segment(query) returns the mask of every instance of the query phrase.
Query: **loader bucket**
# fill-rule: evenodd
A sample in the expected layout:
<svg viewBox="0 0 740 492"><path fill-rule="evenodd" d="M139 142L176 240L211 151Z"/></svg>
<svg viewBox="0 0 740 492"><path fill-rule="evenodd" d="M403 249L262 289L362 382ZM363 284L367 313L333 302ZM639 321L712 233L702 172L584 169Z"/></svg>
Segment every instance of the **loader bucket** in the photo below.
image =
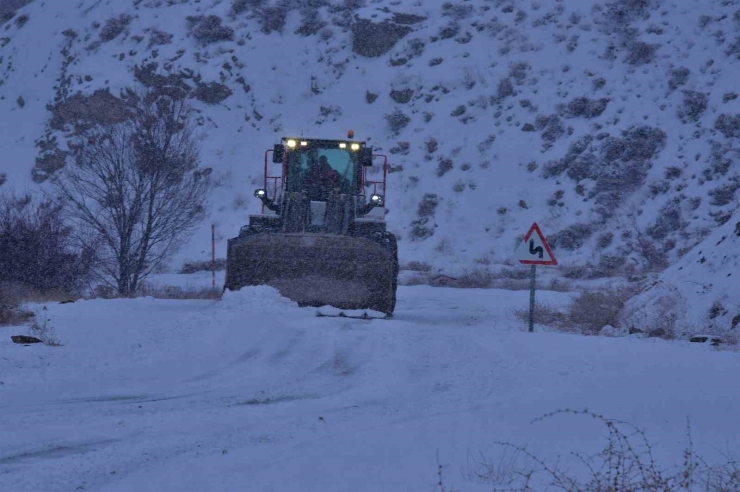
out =
<svg viewBox="0 0 740 492"><path fill-rule="evenodd" d="M295 301L301 306L319 307L328 305L347 310L374 310L390 315L395 307L398 264L395 242L391 245L383 245L370 239L359 237L313 234L261 233L229 240L225 289L237 290L245 286L268 285L278 289L282 295Z"/></svg>

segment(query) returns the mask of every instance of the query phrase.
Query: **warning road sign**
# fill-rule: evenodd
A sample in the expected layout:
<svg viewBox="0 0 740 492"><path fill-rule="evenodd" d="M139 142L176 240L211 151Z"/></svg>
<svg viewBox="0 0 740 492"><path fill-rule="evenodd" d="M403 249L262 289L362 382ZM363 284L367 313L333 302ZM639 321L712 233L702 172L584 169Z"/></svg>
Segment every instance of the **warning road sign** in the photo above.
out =
<svg viewBox="0 0 740 492"><path fill-rule="evenodd" d="M550 247L536 222L534 223L525 236L522 243L517 249L514 256L520 263L528 265L549 265L553 266L558 264L554 256Z"/></svg>

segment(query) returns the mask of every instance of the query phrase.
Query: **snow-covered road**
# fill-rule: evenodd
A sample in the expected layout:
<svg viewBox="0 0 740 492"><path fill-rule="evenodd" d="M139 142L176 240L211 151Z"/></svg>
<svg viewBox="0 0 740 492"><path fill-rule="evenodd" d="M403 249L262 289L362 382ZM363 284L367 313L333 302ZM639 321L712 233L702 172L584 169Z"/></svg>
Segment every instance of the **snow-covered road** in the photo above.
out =
<svg viewBox="0 0 740 492"><path fill-rule="evenodd" d="M527 333L511 311L528 306L528 292L405 287L400 289L396 319L370 321L315 317L315 309L299 309L266 288L245 289L220 301L98 300L49 306L50 318L64 347L20 346L10 343L11 329L0 329L0 491L329 491L432 491L437 481L437 455L444 466L447 485L465 491L491 490L491 486L462 478L470 454L496 456L495 440L524 444L547 459L574 451L591 453L603 446L603 429L589 418L564 416L532 424L531 420L558 408L588 409L644 427L661 457L678 461L685 438L686 419L690 416L695 447L711 460L740 434L740 394L737 390L740 354L675 342L576 336L542 331ZM552 304L566 304L571 295L544 291L539 297Z"/></svg>

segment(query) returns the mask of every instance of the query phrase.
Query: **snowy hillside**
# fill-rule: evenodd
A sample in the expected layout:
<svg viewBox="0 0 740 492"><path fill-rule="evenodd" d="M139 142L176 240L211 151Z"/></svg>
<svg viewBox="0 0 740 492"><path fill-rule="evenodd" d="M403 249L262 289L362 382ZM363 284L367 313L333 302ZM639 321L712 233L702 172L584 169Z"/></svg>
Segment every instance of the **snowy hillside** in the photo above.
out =
<svg viewBox="0 0 740 492"><path fill-rule="evenodd" d="M687 255L660 275L655 283L642 293L629 301L622 315L621 325L626 329L632 327L646 331L662 328L680 334L708 334L738 337L736 328L740 325L740 303L738 299L738 268L740 264L740 218L737 214L729 222L715 231Z"/></svg>
<svg viewBox="0 0 740 492"><path fill-rule="evenodd" d="M211 167L218 186L212 197L209 220L173 263L208 257L210 221L216 223L219 256L225 255L225 243L259 207L251 192L261 183L263 152L285 134L342 138L350 128L392 159L387 220L400 239L401 261L424 260L452 272L505 261L532 221L537 221L554 242L562 264L600 263L606 273L632 266L663 268L727 220L735 205L740 176L732 140L740 136L740 103L735 92L740 72L740 18L738 2L724 0L466 1L414 0L330 3L322 0L240 1L83 0L70 2L35 1L18 11L0 32L0 147L4 152L5 190L40 189L49 173L64 165L67 138L79 124L116 118L116 98L95 91L105 88L114 97L137 79L145 84L185 88L200 112L203 166Z"/></svg>

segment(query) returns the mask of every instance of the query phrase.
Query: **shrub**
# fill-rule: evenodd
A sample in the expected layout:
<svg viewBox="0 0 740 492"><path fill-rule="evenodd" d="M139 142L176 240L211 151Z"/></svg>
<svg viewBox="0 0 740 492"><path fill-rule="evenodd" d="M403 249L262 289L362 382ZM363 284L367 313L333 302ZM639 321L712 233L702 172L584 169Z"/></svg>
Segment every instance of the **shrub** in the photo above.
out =
<svg viewBox="0 0 740 492"><path fill-rule="evenodd" d="M438 195L431 193L425 193L420 203L419 202L417 213L419 217L424 218L432 217L435 213L437 207L439 203Z"/></svg>
<svg viewBox="0 0 740 492"><path fill-rule="evenodd" d="M635 42L629 47L628 54L625 60L625 62L631 65L638 66L650 63L655 59L656 50L661 46L658 44L650 44L643 42Z"/></svg>
<svg viewBox="0 0 740 492"><path fill-rule="evenodd" d="M670 91L674 91L680 87L686 84L687 81L690 74L690 70L685 67L680 67L670 71L668 83Z"/></svg>
<svg viewBox="0 0 740 492"><path fill-rule="evenodd" d="M280 6L274 7L265 7L258 10L259 19L262 26L261 31L265 34L269 34L274 31L281 32L285 25L288 11Z"/></svg>
<svg viewBox="0 0 740 492"><path fill-rule="evenodd" d="M26 14L24 14L16 18L15 23L18 28L22 28L28 21L30 17Z"/></svg>
<svg viewBox="0 0 740 492"><path fill-rule="evenodd" d="M92 250L80 252L73 245L72 230L64 223L61 206L49 200L35 201L29 196L19 198L6 196L0 199L0 249L3 253L0 257L0 282L7 282L25 285L42 293L57 290L71 293L79 290L88 273L92 258Z"/></svg>
<svg viewBox="0 0 740 492"><path fill-rule="evenodd" d="M611 245L614 237L614 234L611 232L606 232L601 234L597 238L597 246L601 249L606 248Z"/></svg>
<svg viewBox="0 0 740 492"><path fill-rule="evenodd" d="M411 120L409 116L408 116L398 109L395 109L394 112L386 115L385 118L393 134L397 136L400 132L403 129L409 124Z"/></svg>
<svg viewBox="0 0 740 492"><path fill-rule="evenodd" d="M35 313L34 319L29 329L30 335L42 341L43 344L49 346L62 346L62 344L56 335L48 313L48 309L45 305L39 312Z"/></svg>
<svg viewBox="0 0 740 492"><path fill-rule="evenodd" d="M726 138L736 138L740 137L740 115L721 114L715 121L715 129L719 130Z"/></svg>
<svg viewBox="0 0 740 492"><path fill-rule="evenodd" d="M448 158L444 158L439 161L436 173L437 176L440 177L444 176L448 172L454 168L454 165L452 160Z"/></svg>
<svg viewBox="0 0 740 492"><path fill-rule="evenodd" d="M692 121L697 121L705 111L707 109L708 101L708 94L695 91L687 91L683 91L684 96L683 107L678 112L679 118L686 118Z"/></svg>
<svg viewBox="0 0 740 492"><path fill-rule="evenodd" d="M20 306L22 302L26 297L27 288L24 285L11 282L0 282L0 325L13 325L20 324L33 317L33 313L21 310Z"/></svg>
<svg viewBox="0 0 740 492"><path fill-rule="evenodd" d="M233 40L234 30L227 26L223 26L221 17L214 15L206 16L187 16L188 26L193 37L204 44L207 44L216 42Z"/></svg>
<svg viewBox="0 0 740 492"><path fill-rule="evenodd" d="M635 126L622 132L622 138L614 137L608 137L603 141L601 151L602 162L590 177L597 180L596 191L601 192L617 192L621 194L633 191L643 184L652 165L650 161L664 148L666 141L666 134L661 129L644 126Z"/></svg>
<svg viewBox="0 0 740 492"><path fill-rule="evenodd" d="M466 272L458 278L454 286L461 288L489 288L493 285L495 278L493 274L486 270L478 269Z"/></svg>
<svg viewBox="0 0 740 492"><path fill-rule="evenodd" d="M141 297L152 297L156 299L183 300L216 300L221 298L221 293L220 289L215 289L208 287L199 287L160 286L143 284L137 289L136 296Z"/></svg>
<svg viewBox="0 0 740 492"><path fill-rule="evenodd" d="M205 271L210 272L215 265L215 270L222 271L226 269L226 259L222 258L217 258L213 266L211 261L199 261L185 262L178 273L183 274L190 274L198 272Z"/></svg>
<svg viewBox="0 0 740 492"><path fill-rule="evenodd" d="M415 261L411 261L406 264L400 266L400 270L405 270L419 272L427 273L432 271L432 266L425 262Z"/></svg>
<svg viewBox="0 0 740 492"><path fill-rule="evenodd" d="M502 100L506 98L515 94L515 90L510 78L504 78L499 82L497 94L499 99Z"/></svg>
<svg viewBox="0 0 740 492"><path fill-rule="evenodd" d="M553 248L562 248L571 251L575 250L583 246L588 238L590 238L593 233L593 229L591 225L582 223L572 225L560 231L548 239Z"/></svg>
<svg viewBox="0 0 740 492"><path fill-rule="evenodd" d="M232 0L231 11L234 16L247 11L249 3L249 0Z"/></svg>
<svg viewBox="0 0 740 492"><path fill-rule="evenodd" d="M125 14L107 20L101 30L99 35L101 42L107 42L111 41L120 35L125 29L132 19L131 17Z"/></svg>
<svg viewBox="0 0 740 492"><path fill-rule="evenodd" d="M723 206L733 202L736 191L740 188L740 184L736 182L732 182L725 185L712 189L709 194L713 199L711 204L717 206Z"/></svg>
<svg viewBox="0 0 740 492"><path fill-rule="evenodd" d="M318 10L315 8L306 7L301 9L301 14L302 18L301 25L296 31L296 34L306 36L310 36L319 33L327 24L320 18Z"/></svg>
<svg viewBox="0 0 740 492"><path fill-rule="evenodd" d="M574 99L566 106L562 112L563 116L570 118L583 117L587 119L591 119L600 116L605 110L609 102L608 98L595 99L593 100L586 97L579 97Z"/></svg>
<svg viewBox="0 0 740 492"><path fill-rule="evenodd" d="M545 458L536 455L529 446L519 446L505 442L495 443L505 449L500 458L489 458L481 453L481 457L473 460L474 466L469 465L465 476L467 480L487 484L495 490L533 491L538 490L655 492L660 491L693 491L720 492L736 490L740 479L740 462L728 454L723 454L723 462L711 465L694 450L690 425L687 424L687 441L682 453L683 461L679 464L660 463L655 452L656 444L648 439L644 430L624 421L609 419L586 410L574 410L567 409L556 411L535 419L533 424L564 415L586 417L590 422L595 420L603 425L604 446L595 454L588 454L573 450L569 454L577 459L581 466L575 469L570 463L563 463L559 457L556 461L548 463ZM439 483L443 485L440 472Z"/></svg>
<svg viewBox="0 0 740 492"><path fill-rule="evenodd" d="M155 46L166 45L171 44L173 35L162 31L157 30L153 30L150 36L149 47Z"/></svg>
<svg viewBox="0 0 740 492"><path fill-rule="evenodd" d="M655 0L615 0L605 4L605 14L606 20L618 28L624 28L632 22L646 16L654 6Z"/></svg>
<svg viewBox="0 0 740 492"><path fill-rule="evenodd" d="M352 24L352 30L353 40L352 51L360 56L369 57L378 57L390 51L396 44L401 39L414 30L410 27L389 22L378 23L374 23L366 19L360 19Z"/></svg>
<svg viewBox="0 0 740 492"><path fill-rule="evenodd" d="M596 335L605 325L618 326L619 314L629 296L622 292L613 290L607 291L583 292L580 296L574 299L568 310L568 322L577 327L586 334Z"/></svg>
<svg viewBox="0 0 740 492"><path fill-rule="evenodd" d="M469 4L464 3L460 3L454 4L450 2L445 2L442 6L442 16L449 16L457 20L461 20L466 18L470 16L473 12L473 6Z"/></svg>

